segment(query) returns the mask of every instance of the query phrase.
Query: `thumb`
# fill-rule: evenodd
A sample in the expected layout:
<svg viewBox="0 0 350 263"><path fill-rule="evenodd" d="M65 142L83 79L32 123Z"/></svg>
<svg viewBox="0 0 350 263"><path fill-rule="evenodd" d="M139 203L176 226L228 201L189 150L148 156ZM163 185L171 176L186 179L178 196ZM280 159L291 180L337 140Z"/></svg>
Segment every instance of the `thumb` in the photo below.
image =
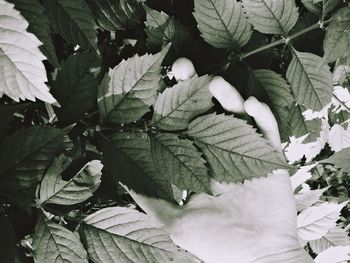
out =
<svg viewBox="0 0 350 263"><path fill-rule="evenodd" d="M136 193L135 191L124 186L124 187L128 192L137 204L144 212L150 216L160 224L165 226L165 227L169 228L178 217L181 212L181 208L167 201L160 199L145 196L141 194Z"/></svg>

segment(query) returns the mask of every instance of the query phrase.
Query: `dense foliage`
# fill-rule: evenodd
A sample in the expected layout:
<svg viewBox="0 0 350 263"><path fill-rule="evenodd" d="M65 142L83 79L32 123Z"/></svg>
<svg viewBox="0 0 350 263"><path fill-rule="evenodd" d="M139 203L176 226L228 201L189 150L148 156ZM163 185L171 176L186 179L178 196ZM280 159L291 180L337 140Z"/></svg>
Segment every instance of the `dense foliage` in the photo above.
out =
<svg viewBox="0 0 350 263"><path fill-rule="evenodd" d="M349 246L348 227L350 219L348 202L350 185L350 7L347 1L332 0L64 0L0 0L0 196L1 262L34 262L38 263L61 262L197 262L192 256L174 245L166 232L135 206L125 188L131 188L140 193L182 204L191 193L210 192L210 178L228 182L237 182L265 175L278 167L289 169L298 209L298 234L305 247L318 262L338 254L337 262L348 260ZM253 127L252 119L231 114L229 109L235 102L215 91L223 86L207 88L215 76L222 76L216 81L237 87L245 99L253 95L270 106L277 119L284 149L284 155L276 151ZM186 57L193 62L196 72L178 73L170 67L178 57Z"/></svg>

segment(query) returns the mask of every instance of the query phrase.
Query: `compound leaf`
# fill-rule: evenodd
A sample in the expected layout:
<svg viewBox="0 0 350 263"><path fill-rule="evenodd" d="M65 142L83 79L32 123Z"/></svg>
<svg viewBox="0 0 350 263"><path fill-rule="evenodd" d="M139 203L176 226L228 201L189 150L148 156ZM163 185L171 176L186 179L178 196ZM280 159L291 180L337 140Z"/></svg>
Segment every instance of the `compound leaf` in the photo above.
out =
<svg viewBox="0 0 350 263"><path fill-rule="evenodd" d="M251 26L246 18L241 5L237 0L195 0L194 3L195 9L194 16L198 24L199 29L205 41L217 48L222 48L231 50L235 48L244 46L250 39L252 32Z"/></svg>
<svg viewBox="0 0 350 263"><path fill-rule="evenodd" d="M257 177L265 176L270 173L275 169L289 167L286 163L282 154L278 152L248 124L244 121L230 116L212 114L200 117L191 122L187 134L193 139L195 144L202 150L207 160L216 179L223 181L231 181L236 182Z"/></svg>

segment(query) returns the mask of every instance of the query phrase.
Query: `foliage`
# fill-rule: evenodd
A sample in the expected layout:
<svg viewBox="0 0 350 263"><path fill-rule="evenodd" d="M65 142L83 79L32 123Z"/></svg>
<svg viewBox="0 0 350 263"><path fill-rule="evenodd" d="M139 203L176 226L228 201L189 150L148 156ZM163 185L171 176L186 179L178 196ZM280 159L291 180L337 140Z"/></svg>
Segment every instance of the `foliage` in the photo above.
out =
<svg viewBox="0 0 350 263"><path fill-rule="evenodd" d="M0 0L0 228L1 262L155 262L198 262L197 258L176 246L162 226L134 207L127 192L121 185L146 195L180 203L187 202L184 193L211 193L210 182L212 178L226 182L240 182L264 176L279 168L289 169L298 210L298 232L300 241L317 262L340 262L348 259L349 245L348 227L350 215L347 209L350 185L350 53L350 7L348 1L332 0L196 0L180 1L122 0L31 0ZM283 143L283 153L276 151L253 126L252 119L227 112L213 96L208 87L214 76L220 76L228 81L227 89L234 85L245 99L254 96L269 105L276 117ZM172 77L171 66L178 57L189 57L199 74L178 83Z"/></svg>

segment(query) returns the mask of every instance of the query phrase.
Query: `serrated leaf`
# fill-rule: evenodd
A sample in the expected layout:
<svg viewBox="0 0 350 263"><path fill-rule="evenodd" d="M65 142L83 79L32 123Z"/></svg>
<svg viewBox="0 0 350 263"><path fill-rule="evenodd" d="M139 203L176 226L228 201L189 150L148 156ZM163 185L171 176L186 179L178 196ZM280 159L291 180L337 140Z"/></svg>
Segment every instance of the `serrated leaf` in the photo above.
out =
<svg viewBox="0 0 350 263"><path fill-rule="evenodd" d="M2 76L0 79L0 98L4 94L17 101L28 99L33 101L37 98L48 103L56 103L55 98L51 95L45 82L47 81L46 71L42 60L46 59L39 49L41 43L36 36L26 31L29 25L27 21L22 17L18 11L14 9L14 5L3 0L0 0L0 65Z"/></svg>
<svg viewBox="0 0 350 263"><path fill-rule="evenodd" d="M141 23L142 13L142 9L140 5L137 0L116 0L112 1L108 0L90 0L91 7L97 19L98 25L103 29L111 31L123 30L126 29L131 28Z"/></svg>
<svg viewBox="0 0 350 263"><path fill-rule="evenodd" d="M199 193L204 192L210 193L210 178L208 170L205 165L205 161L202 159L201 154L195 147L192 142L186 139L180 139L174 134L160 134L155 136L151 136L151 147L152 157L157 170L173 184L183 189L189 190L193 190Z"/></svg>
<svg viewBox="0 0 350 263"><path fill-rule="evenodd" d="M348 261L349 259L350 261L350 246L337 246L335 247L331 247L324 251L319 255L315 258L315 263L343 263Z"/></svg>
<svg viewBox="0 0 350 263"><path fill-rule="evenodd" d="M320 110L330 103L332 97L333 83L332 75L329 69L328 65L324 65L322 58L314 54L310 53L298 52L292 48L293 59L290 63L286 74L288 81L291 85L292 91L296 98L299 104L303 105L308 109L318 111Z"/></svg>
<svg viewBox="0 0 350 263"><path fill-rule="evenodd" d="M285 79L280 75L270 70L261 69L250 71L250 77L248 86L251 87L263 93L266 95L270 103L268 103L275 115L278 124L281 137L286 141L288 139L288 135L290 135L290 126L288 120L290 113L290 109L294 102L294 98L292 94L289 86Z"/></svg>
<svg viewBox="0 0 350 263"><path fill-rule="evenodd" d="M267 34L276 34L283 35L287 36L289 32L294 26L298 19L298 10L295 4L295 0L244 0L242 1L244 9L247 13L248 19L255 29L262 33Z"/></svg>
<svg viewBox="0 0 350 263"><path fill-rule="evenodd" d="M186 129L191 120L201 114L207 111L213 106L211 93L209 92L208 85L212 77L205 75L198 78L194 78L184 81L164 90L163 93L158 96L154 106L154 113L152 121L155 126L161 129L172 131Z"/></svg>
<svg viewBox="0 0 350 263"><path fill-rule="evenodd" d="M46 169L54 157L57 152L63 149L63 138L66 131L48 127L36 126L26 129L22 129L8 137L0 144L0 175L3 179L0 188L1 193L21 203L26 202L31 202L31 199L34 195L34 191L37 184L42 178ZM21 191L21 195L14 195L12 194L17 191Z"/></svg>
<svg viewBox="0 0 350 263"><path fill-rule="evenodd" d="M320 238L325 235L328 231L336 226L336 223L340 216L340 212L346 204L346 202L339 204L325 202L317 206L313 206L308 208L300 213L297 218L297 230L298 236L302 239L306 241L315 240Z"/></svg>
<svg viewBox="0 0 350 263"><path fill-rule="evenodd" d="M186 40L190 38L190 34L186 27L178 20L170 16L163 12L159 12L150 8L145 5L144 7L146 12L146 21L145 23L146 27L145 31L148 37L147 41L153 49L160 48L171 42L172 42L174 47L177 48Z"/></svg>
<svg viewBox="0 0 350 263"><path fill-rule="evenodd" d="M118 65L115 68L111 69L102 82L98 90L98 103L101 119L114 123L122 123L136 121L149 111L150 106L154 103L160 86L161 76L161 64L169 49L169 45L160 52L154 55L145 55L140 57L137 55L125 61L124 60Z"/></svg>
<svg viewBox="0 0 350 263"><path fill-rule="evenodd" d="M74 45L78 45L85 49L91 49L98 53L97 41L97 37L96 32L94 26L94 18L92 13L87 4L84 0L45 0L43 1L46 11L47 11L50 24L56 32L58 32L65 40Z"/></svg>
<svg viewBox="0 0 350 263"><path fill-rule="evenodd" d="M284 157L271 146L268 141L263 138L249 125L244 121L230 116L211 114L196 119L190 123L189 129L187 133L194 141L195 145L199 147L205 155L207 160L216 179L222 181L231 181L236 182L257 177L263 177L275 169L282 168L290 168L285 162Z"/></svg>
<svg viewBox="0 0 350 263"><path fill-rule="evenodd" d="M310 190L310 187L307 185L303 185L302 189L295 195L296 204L297 206L297 210L300 211L304 210L316 203L320 200L320 198L325 191L330 187L326 187L321 189Z"/></svg>
<svg viewBox="0 0 350 263"><path fill-rule="evenodd" d="M188 254L178 249L164 230L156 223L150 219L148 215L129 208L119 207L103 208L84 219L84 223L80 227L80 235L88 251L90 257L95 263L116 262L125 262L136 263L140 262L147 263L168 263L172 262L177 263L190 263L199 262Z"/></svg>
<svg viewBox="0 0 350 263"><path fill-rule="evenodd" d="M151 157L151 150L150 139L146 133L142 132L137 132L133 133L129 132L115 133L110 139L112 140L104 144L102 149L103 155L103 160L104 168L103 173L104 175L119 181L136 191L136 192L152 196L165 198L171 200L173 195L171 185L166 177L157 170Z"/></svg>
<svg viewBox="0 0 350 263"><path fill-rule="evenodd" d="M332 16L332 19L327 29L323 47L324 53L324 60L328 63L334 62L339 58L345 57L350 55L350 7L344 7L337 11L337 13Z"/></svg>
<svg viewBox="0 0 350 263"><path fill-rule="evenodd" d="M304 183L313 176L312 175L310 171L310 170L316 166L316 164L311 164L313 165L307 165L299 167L295 174L290 177L292 187L293 191L295 191L299 185L303 184Z"/></svg>
<svg viewBox="0 0 350 263"><path fill-rule="evenodd" d="M320 16L324 19L325 15L332 11L340 2L342 0L322 0L315 3L315 1L311 0L302 0L303 5L311 12Z"/></svg>
<svg viewBox="0 0 350 263"><path fill-rule="evenodd" d="M47 17L44 13L45 11L43 7L38 0L34 0L29 2L25 0L9 0L8 2L15 4L15 8L20 11L21 14L29 23L28 31L32 33L38 37L38 39L44 44L39 48L47 58L48 60L54 67L59 68L60 66L59 61L58 61L52 39L50 35L50 31L49 22Z"/></svg>
<svg viewBox="0 0 350 263"><path fill-rule="evenodd" d="M345 148L338 152L337 152L328 158L321 161L323 163L328 163L333 164L338 168L345 172L350 172L350 147L346 148Z"/></svg>
<svg viewBox="0 0 350 263"><path fill-rule="evenodd" d="M6 133L9 124L12 120L14 116L13 116L17 111L18 113L30 105L28 104L17 104L13 105L0 105L0 141Z"/></svg>
<svg viewBox="0 0 350 263"><path fill-rule="evenodd" d="M87 110L93 106L96 101L97 96L98 82L96 75L99 72L100 62L93 53L80 53L71 55L62 65L61 70L58 71L56 79L52 84L52 93L61 105L61 107L55 109L58 119L65 124L69 124L75 122L81 118Z"/></svg>
<svg viewBox="0 0 350 263"><path fill-rule="evenodd" d="M339 59L336 63L335 68L334 66L333 76L334 82L340 85L341 86L348 88L350 88L350 54L349 56L342 58Z"/></svg>
<svg viewBox="0 0 350 263"><path fill-rule="evenodd" d="M62 226L52 222L42 217L38 222L34 233L33 242L33 256L35 262L54 262L77 263L88 263L87 254L82 244L75 234L66 228Z"/></svg>
<svg viewBox="0 0 350 263"><path fill-rule="evenodd" d="M204 40L214 47L227 49L231 50L237 47L243 47L250 39L252 32L251 26L246 18L241 5L237 0L194 0L194 8L195 12L193 14L198 24L199 29Z"/></svg>
<svg viewBox="0 0 350 263"><path fill-rule="evenodd" d="M350 147L350 126L346 127L345 129L342 125L336 124L335 123L330 130L328 141L329 146L330 146L333 151L338 152L343 149L349 147Z"/></svg>
<svg viewBox="0 0 350 263"><path fill-rule="evenodd" d="M103 166L99 160L94 160L89 162L72 178L68 181L63 180L61 174L69 161L62 155L56 159L46 173L40 185L40 195L39 204L47 204L72 205L80 203L91 197L93 193L99 186L102 173L101 172Z"/></svg>
<svg viewBox="0 0 350 263"><path fill-rule="evenodd" d="M335 226L337 227L333 228L326 234L321 238L319 239L310 241L309 244L311 248L314 253L319 254L323 251L331 247L338 246L345 246L350 245L350 239L347 232L342 228Z"/></svg>

